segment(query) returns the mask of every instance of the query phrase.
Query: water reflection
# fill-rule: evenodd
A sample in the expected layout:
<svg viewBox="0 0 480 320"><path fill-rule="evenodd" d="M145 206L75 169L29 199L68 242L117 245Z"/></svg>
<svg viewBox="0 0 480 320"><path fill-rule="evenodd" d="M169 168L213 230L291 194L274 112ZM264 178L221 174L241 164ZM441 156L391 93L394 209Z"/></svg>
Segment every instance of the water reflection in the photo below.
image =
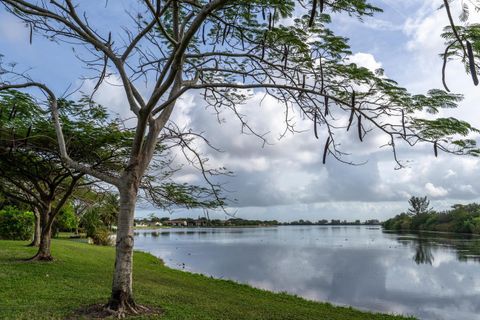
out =
<svg viewBox="0 0 480 320"><path fill-rule="evenodd" d="M415 245L415 252L414 261L418 264L427 264L432 265L434 258L432 251L431 245L428 241L421 237L419 237L417 242Z"/></svg>
<svg viewBox="0 0 480 320"><path fill-rule="evenodd" d="M217 277L231 279L274 291L286 291L311 299L328 301L373 310L415 315L423 319L478 319L477 315L480 311L480 304L476 303L480 297L480 270L479 265L480 239L426 234L405 234L383 233L378 228L364 227L292 226L273 228L203 229L173 229L154 231L140 231L136 237L136 248L150 252L162 258L170 266Z"/></svg>
<svg viewBox="0 0 480 320"><path fill-rule="evenodd" d="M480 262L480 237L475 235L463 234L436 233L426 232L422 232L414 234L406 233L397 234L390 232L384 232L392 236L397 237L397 241L403 244L411 246L415 248L415 252L414 261L418 264L431 264L434 259L434 251L451 251L455 252L458 261L463 261Z"/></svg>

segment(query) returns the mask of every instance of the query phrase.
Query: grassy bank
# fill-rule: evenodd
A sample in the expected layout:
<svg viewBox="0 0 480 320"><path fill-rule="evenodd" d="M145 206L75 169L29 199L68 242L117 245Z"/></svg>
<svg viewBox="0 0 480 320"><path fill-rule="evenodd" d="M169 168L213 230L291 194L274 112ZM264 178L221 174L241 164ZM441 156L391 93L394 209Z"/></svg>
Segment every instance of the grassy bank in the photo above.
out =
<svg viewBox="0 0 480 320"><path fill-rule="evenodd" d="M63 319L82 306L104 302L108 296L113 266L114 249L109 247L99 247L67 240L53 240L53 253L56 259L53 263L35 263L19 261L34 254L35 248L25 247L25 242L0 241L0 319ZM329 304L312 302L285 294L277 294L252 288L248 286L179 271L165 267L158 259L146 253L135 253L134 288L138 302L145 305L160 306L165 312L161 319L289 319L330 319L369 319L405 319L400 317L360 312L350 308L335 307ZM154 319L155 317L141 317L137 319Z"/></svg>

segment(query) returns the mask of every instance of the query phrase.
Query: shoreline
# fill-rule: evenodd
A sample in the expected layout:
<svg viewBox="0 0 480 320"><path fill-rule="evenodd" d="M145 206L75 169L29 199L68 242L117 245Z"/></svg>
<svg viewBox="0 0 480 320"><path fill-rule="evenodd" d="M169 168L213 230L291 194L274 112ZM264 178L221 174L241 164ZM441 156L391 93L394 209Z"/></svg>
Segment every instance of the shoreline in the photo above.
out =
<svg viewBox="0 0 480 320"><path fill-rule="evenodd" d="M147 230L170 229L190 229L213 228L226 228L224 229L233 228L261 228L284 227L297 227L301 226L306 227L304 226L313 227L369 227L377 229L382 229L382 225L353 225L355 224L347 225L342 224L334 225L329 224L327 225L317 225L311 224L313 225L248 225L226 226L162 226L140 227L134 227L134 230Z"/></svg>
<svg viewBox="0 0 480 320"><path fill-rule="evenodd" d="M388 233L395 233L399 234L408 233L414 234L423 233L428 233L446 235L457 235L462 236L479 237L480 239L480 234L478 233L462 233L443 231L423 230L396 230L386 229L382 227L382 231Z"/></svg>

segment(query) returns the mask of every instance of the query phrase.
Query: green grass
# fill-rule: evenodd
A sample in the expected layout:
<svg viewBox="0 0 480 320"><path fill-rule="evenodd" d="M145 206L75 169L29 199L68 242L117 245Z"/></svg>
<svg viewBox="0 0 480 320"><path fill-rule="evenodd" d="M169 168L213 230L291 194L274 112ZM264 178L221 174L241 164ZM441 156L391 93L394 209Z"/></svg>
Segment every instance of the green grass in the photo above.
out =
<svg viewBox="0 0 480 320"><path fill-rule="evenodd" d="M317 319L333 320L360 319L374 320L379 319L406 319L402 317L361 312L351 308L336 307L326 303L316 303L286 294L277 294L228 281L212 279L204 276L171 269L164 266L161 261L149 254L136 252L134 256L134 290L137 302L141 304L161 307L165 312L161 319L236 319L283 319L287 320L302 319L310 320ZM0 319L63 319L77 309L92 304L106 302L111 283L114 255L114 249L109 247L100 247L62 239L52 241L52 251L56 260L50 263L28 262L19 261L34 255L35 248L26 247L27 242L0 241ZM155 319L160 317L149 316L137 319Z"/></svg>

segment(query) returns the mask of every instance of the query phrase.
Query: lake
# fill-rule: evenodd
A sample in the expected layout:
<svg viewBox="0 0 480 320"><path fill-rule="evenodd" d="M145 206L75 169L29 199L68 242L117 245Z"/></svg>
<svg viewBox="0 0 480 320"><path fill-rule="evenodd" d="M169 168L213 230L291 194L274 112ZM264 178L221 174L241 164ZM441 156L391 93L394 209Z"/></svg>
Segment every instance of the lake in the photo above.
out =
<svg viewBox="0 0 480 320"><path fill-rule="evenodd" d="M224 279L229 279L272 291L284 291L310 299L355 307L361 309L416 316L421 319L480 319L480 237L428 233L416 234L406 233L402 234L385 232L379 227L359 226L281 226L262 228L185 228L136 231L135 248L158 256L170 267Z"/></svg>

